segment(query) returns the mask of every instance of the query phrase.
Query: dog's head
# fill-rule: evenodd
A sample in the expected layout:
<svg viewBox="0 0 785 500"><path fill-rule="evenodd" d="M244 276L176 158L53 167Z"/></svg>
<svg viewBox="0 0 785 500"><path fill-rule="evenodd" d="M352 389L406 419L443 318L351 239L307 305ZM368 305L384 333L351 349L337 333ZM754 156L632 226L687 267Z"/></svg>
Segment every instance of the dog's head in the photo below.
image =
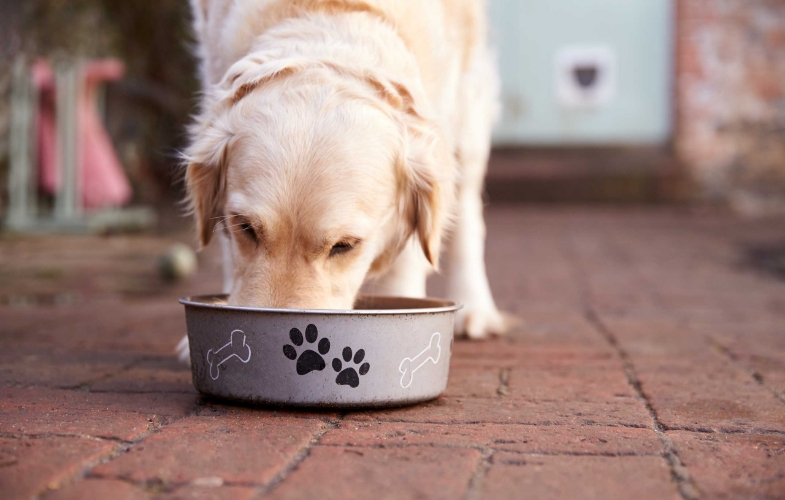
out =
<svg viewBox="0 0 785 500"><path fill-rule="evenodd" d="M366 276L382 274L413 235L419 242L427 259L437 267L442 236L453 192L453 158L437 127L426 118L418 101L419 89L373 72L354 73L349 69L304 61L266 60L252 55L233 65L222 82L209 94L192 134L192 145L187 153L187 187L201 245L208 245L215 232L225 232L231 243L235 282L229 298L231 304L265 307L310 308L350 308Z"/></svg>

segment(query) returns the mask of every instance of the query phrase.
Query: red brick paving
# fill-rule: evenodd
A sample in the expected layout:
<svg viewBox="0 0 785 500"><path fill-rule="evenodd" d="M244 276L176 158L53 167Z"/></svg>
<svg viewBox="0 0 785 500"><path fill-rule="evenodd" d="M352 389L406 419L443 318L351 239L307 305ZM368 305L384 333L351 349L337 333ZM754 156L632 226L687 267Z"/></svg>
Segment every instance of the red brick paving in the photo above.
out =
<svg viewBox="0 0 785 500"><path fill-rule="evenodd" d="M637 401L625 398L610 404L604 403L589 403L578 401L543 401L537 402L516 398L501 397L492 399L474 398L453 398L445 397L413 407L347 414L346 419L365 421L390 421L436 423L447 424L474 423L481 422L505 424L556 425L600 424L605 425L623 425L637 427L645 427L651 423L646 410Z"/></svg>
<svg viewBox="0 0 785 500"><path fill-rule="evenodd" d="M453 499L462 497L470 482L474 471L481 457L481 452L475 449L420 446L390 449L321 446L312 448L309 456L271 493L270 498L277 499L323 498L328 500L370 498L399 499L404 500L414 498Z"/></svg>
<svg viewBox="0 0 785 500"><path fill-rule="evenodd" d="M220 486L196 484L182 487L174 491L153 495L158 500L248 500L258 496L257 489L248 487L228 486Z"/></svg>
<svg viewBox="0 0 785 500"><path fill-rule="evenodd" d="M163 428L132 448L127 453L113 461L98 466L91 471L91 476L107 478L120 478L137 483L148 483L152 481L179 484L198 482L203 478L221 478L223 482L238 485L262 486L268 482L303 449L309 445L312 437L320 433L326 423L318 420L278 418L247 413L240 415L229 415L202 417L198 416L182 419Z"/></svg>
<svg viewBox="0 0 785 500"><path fill-rule="evenodd" d="M445 424L390 422L359 422L343 420L338 427L322 436L318 444L369 447L390 447L412 445L472 446L487 447L502 451L536 454L615 455L656 455L662 452L662 443L650 429L585 425L516 425L479 423L475 424Z"/></svg>
<svg viewBox="0 0 785 500"><path fill-rule="evenodd" d="M136 440L160 426L194 412L196 395L108 393L36 388L1 388L0 393L0 433L31 435L62 434L71 435L84 435L93 437L122 440Z"/></svg>
<svg viewBox="0 0 785 500"><path fill-rule="evenodd" d="M689 470L697 487L708 495L720 498L782 498L785 493L785 435L690 433L681 431L667 433L678 448L680 457Z"/></svg>
<svg viewBox="0 0 785 500"><path fill-rule="evenodd" d="M785 498L785 282L754 267L746 258L748 246L785 244L785 220L749 221L718 213L663 210L493 207L488 210L488 273L499 304L526 322L504 339L455 343L448 392L438 400L409 408L354 412L320 412L234 406L201 398L191 385L189 370L175 362L171 351L185 330L179 295L215 292L220 282L215 248L200 256L201 274L183 284L167 285L156 276L158 255L175 239L155 236L88 238L0 238L0 482L3 499L45 499L468 498ZM432 292L438 296L442 283L437 277Z"/></svg>
<svg viewBox="0 0 785 500"><path fill-rule="evenodd" d="M622 457L520 455L501 452L496 455L484 481L482 492L482 498L495 499L526 498L616 500L629 499L644 500L679 499L679 495L675 485L671 483L669 469L660 457L637 456Z"/></svg>
<svg viewBox="0 0 785 500"><path fill-rule="evenodd" d="M91 498L101 498L117 500L144 500L148 498L148 494L143 490L128 482L117 480L92 479L92 478L68 484L51 489L44 494L42 498L49 500L79 500Z"/></svg>
<svg viewBox="0 0 785 500"><path fill-rule="evenodd" d="M40 438L2 437L0 441L0 482L3 498L30 498L51 487L56 487L61 482L81 473L87 467L96 461L111 454L116 447L113 442L71 437L46 437Z"/></svg>

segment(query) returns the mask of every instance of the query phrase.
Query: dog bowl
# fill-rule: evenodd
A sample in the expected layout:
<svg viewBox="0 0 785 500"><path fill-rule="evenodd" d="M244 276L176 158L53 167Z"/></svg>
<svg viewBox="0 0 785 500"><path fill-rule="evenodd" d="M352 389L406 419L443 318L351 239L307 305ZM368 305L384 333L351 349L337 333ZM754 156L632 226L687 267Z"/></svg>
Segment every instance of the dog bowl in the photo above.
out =
<svg viewBox="0 0 785 500"><path fill-rule="evenodd" d="M187 297L180 300L185 307L193 380L196 389L204 394L225 399L258 404L330 407L377 407L406 405L437 398L446 389L453 336L454 314L461 306L443 300L368 296L359 298L354 310L302 310L226 306L225 295Z"/></svg>

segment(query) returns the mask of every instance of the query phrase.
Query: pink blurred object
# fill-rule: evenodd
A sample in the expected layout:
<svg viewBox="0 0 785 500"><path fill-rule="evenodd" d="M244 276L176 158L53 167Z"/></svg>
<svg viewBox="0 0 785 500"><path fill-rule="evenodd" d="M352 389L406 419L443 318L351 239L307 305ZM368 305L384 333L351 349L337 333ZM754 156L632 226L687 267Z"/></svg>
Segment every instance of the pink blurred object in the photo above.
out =
<svg viewBox="0 0 785 500"><path fill-rule="evenodd" d="M130 183L115 152L109 136L102 123L96 104L97 89L102 82L120 79L125 71L123 63L113 58L88 62L81 66L79 92L77 107L78 135L78 164L82 206L86 208L97 208L119 206L130 201L132 194ZM44 192L55 194L59 189L61 182L60 169L57 151L57 138L55 108L55 74L48 61L38 60L32 68L32 78L40 93L37 122L38 133L39 185Z"/></svg>

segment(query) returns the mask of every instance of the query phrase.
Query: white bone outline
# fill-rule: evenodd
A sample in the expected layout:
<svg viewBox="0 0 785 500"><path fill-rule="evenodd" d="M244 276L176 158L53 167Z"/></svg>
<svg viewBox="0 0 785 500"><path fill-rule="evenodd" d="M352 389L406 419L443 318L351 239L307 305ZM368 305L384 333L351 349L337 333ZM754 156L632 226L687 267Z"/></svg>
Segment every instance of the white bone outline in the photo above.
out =
<svg viewBox="0 0 785 500"><path fill-rule="evenodd" d="M400 384L404 389L409 387L413 380L414 373L423 366L430 360L435 364L439 361L441 352L440 339L440 332L434 332L431 337L427 347L413 358L404 358L399 365L399 371L402 375ZM404 364L408 361L411 363L430 350L434 342L434 338L436 338L436 345L437 353L436 358L429 356L421 362L418 366L411 370L411 375L407 384L403 384L407 373L404 368Z"/></svg>
<svg viewBox="0 0 785 500"><path fill-rule="evenodd" d="M208 350L206 357L208 363L210 367L210 376L212 380L216 380L219 378L220 374L219 366L235 356L238 359L244 364L248 363L251 357L251 349L246 343L246 334L240 329L231 331L229 342L215 351L211 350ZM246 359L242 359L236 352L234 352L219 362L214 364L212 358L213 356L218 354L226 348L233 345L234 337L236 333L243 334L242 346L247 348L248 352ZM213 374L214 370L216 373L214 377Z"/></svg>

